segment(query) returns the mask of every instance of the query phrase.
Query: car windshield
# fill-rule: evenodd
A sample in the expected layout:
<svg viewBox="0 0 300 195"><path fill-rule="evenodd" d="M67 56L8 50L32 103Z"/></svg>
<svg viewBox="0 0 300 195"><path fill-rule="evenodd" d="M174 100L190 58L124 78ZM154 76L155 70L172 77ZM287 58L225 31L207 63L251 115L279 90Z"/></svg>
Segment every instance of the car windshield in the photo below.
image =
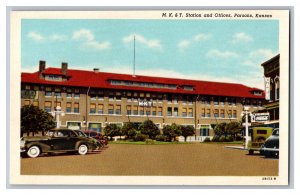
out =
<svg viewBox="0 0 300 195"><path fill-rule="evenodd" d="M84 133L80 131L76 131L76 133L77 133L79 137L86 137L88 136Z"/></svg>
<svg viewBox="0 0 300 195"><path fill-rule="evenodd" d="M279 129L275 129L272 134L272 135L279 136Z"/></svg>

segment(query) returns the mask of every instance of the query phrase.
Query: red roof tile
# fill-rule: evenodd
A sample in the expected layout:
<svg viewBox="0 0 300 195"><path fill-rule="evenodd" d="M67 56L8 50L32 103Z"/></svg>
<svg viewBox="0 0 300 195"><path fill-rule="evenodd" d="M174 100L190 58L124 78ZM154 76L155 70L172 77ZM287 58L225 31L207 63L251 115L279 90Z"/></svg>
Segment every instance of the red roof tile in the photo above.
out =
<svg viewBox="0 0 300 195"><path fill-rule="evenodd" d="M39 72L31 73L22 73L21 80L24 83L31 83L38 84L67 86L112 89L135 90L141 91L158 92L168 93L189 94L199 94L206 95L225 96L238 97L251 98L262 99L266 96L262 90L255 88L248 87L242 84L228 83L215 82L183 79L167 78L158 77L142 76L136 75L134 78L132 75L100 72L97 73L92 71L75 70L69 69L68 74L69 79L66 81L52 81L41 79L39 77ZM130 81L155 83L168 84L174 84L178 86L177 89L155 88L132 86L111 85L109 80L115 80ZM62 75L61 69L57 68L47 68L44 72L44 74L55 74ZM191 91L185 90L181 87L185 85L193 86L195 90ZM258 96L251 93L252 90L256 91L258 90L263 92L263 96Z"/></svg>

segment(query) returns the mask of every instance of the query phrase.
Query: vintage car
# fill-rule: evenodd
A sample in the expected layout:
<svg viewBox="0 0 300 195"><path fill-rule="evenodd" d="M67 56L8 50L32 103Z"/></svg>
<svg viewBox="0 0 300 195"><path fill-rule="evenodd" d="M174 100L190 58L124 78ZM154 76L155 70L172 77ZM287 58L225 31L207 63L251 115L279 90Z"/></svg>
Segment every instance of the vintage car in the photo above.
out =
<svg viewBox="0 0 300 195"><path fill-rule="evenodd" d="M266 157L274 157L279 158L279 129L277 128L273 130L272 134L265 142L262 146L262 154Z"/></svg>
<svg viewBox="0 0 300 195"><path fill-rule="evenodd" d="M47 153L49 154L57 152L77 152L81 155L85 155L89 151L95 150L99 149L100 145L98 141L92 138L80 135L74 131L69 129L53 129L49 130L45 136L41 136L23 137L22 136L20 146L21 152L21 156L28 156L32 158L38 157L42 153Z"/></svg>
<svg viewBox="0 0 300 195"><path fill-rule="evenodd" d="M255 151L260 152L258 153L262 154L261 147L262 149L262 146L265 142L269 136L271 136L273 129L272 127L253 127L252 130L251 136L251 140L248 144L248 150L250 155L253 155Z"/></svg>
<svg viewBox="0 0 300 195"><path fill-rule="evenodd" d="M83 132L88 136L96 139L101 143L102 147L106 146L108 143L108 139L105 137L99 132L94 131L90 130L87 130Z"/></svg>

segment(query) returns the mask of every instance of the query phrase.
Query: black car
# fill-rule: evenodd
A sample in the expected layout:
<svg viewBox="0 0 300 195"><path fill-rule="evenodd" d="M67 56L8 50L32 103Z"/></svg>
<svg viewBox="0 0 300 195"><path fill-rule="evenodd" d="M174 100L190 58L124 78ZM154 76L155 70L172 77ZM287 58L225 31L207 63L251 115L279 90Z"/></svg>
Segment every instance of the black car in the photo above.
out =
<svg viewBox="0 0 300 195"><path fill-rule="evenodd" d="M85 155L89 151L99 149L100 145L97 140L79 134L72 130L68 129L52 129L47 132L46 136L42 136L22 137L20 145L21 153L22 156L28 156L32 158L38 157L42 153L66 152L77 152L81 155Z"/></svg>
<svg viewBox="0 0 300 195"><path fill-rule="evenodd" d="M273 130L272 134L265 142L262 147L262 152L265 157L275 157L279 158L279 129L277 128Z"/></svg>

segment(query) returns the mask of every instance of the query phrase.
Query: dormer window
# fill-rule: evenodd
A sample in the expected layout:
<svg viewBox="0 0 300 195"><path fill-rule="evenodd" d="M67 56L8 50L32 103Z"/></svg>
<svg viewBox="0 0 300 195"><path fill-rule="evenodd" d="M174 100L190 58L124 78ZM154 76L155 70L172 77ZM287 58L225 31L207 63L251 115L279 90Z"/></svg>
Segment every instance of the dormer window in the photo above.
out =
<svg viewBox="0 0 300 195"><path fill-rule="evenodd" d="M46 75L45 78L45 80L56 81L62 81L62 76L56 75Z"/></svg>
<svg viewBox="0 0 300 195"><path fill-rule="evenodd" d="M193 91L193 86L183 86L183 88L184 90Z"/></svg>

